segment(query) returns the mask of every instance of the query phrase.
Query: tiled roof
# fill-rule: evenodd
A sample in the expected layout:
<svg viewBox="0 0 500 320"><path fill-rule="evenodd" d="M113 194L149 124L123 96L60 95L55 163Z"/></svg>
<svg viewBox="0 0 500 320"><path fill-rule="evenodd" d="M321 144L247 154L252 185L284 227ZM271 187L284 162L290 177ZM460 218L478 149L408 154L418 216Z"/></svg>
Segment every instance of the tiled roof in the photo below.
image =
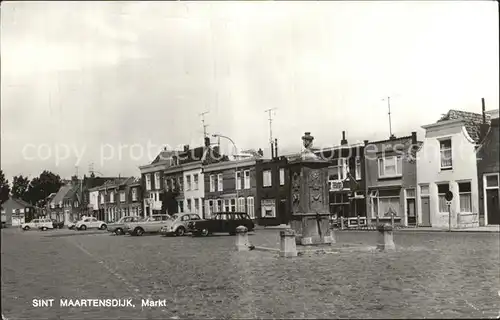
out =
<svg viewBox="0 0 500 320"><path fill-rule="evenodd" d="M72 185L70 189L68 191L64 196L63 199L70 199L75 196L79 199L80 184L79 183L75 183L77 184Z"/></svg>
<svg viewBox="0 0 500 320"><path fill-rule="evenodd" d="M16 198L12 198L12 200L16 201L19 205L26 207L32 207L32 205L21 199Z"/></svg>
<svg viewBox="0 0 500 320"><path fill-rule="evenodd" d="M169 163L170 160L174 155L179 153L179 151L173 150L162 150L158 155L151 163L151 164L164 163Z"/></svg>
<svg viewBox="0 0 500 320"><path fill-rule="evenodd" d="M70 184L66 184L61 187L60 188L54 197L51 202L52 203L56 204L62 201L67 193L71 190L72 186Z"/></svg>
<svg viewBox="0 0 500 320"><path fill-rule="evenodd" d="M450 120L463 120L466 129L470 137L478 144L480 137L480 126L483 120L482 115L478 113L469 112L465 111L451 109L442 117L436 122L440 122ZM486 114L486 122L490 124L490 115Z"/></svg>

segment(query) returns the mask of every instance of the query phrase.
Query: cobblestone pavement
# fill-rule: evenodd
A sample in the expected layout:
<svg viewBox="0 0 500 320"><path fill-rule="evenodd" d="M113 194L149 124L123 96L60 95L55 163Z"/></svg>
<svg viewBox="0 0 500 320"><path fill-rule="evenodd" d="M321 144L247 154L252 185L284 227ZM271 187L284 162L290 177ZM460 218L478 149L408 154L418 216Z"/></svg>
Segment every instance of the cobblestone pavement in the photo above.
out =
<svg viewBox="0 0 500 320"><path fill-rule="evenodd" d="M216 236L205 238L149 236L135 237L104 234L80 234L62 237L48 237L49 233L37 232L25 233L2 229L2 313L9 319L94 319L245 318L473 318L497 318L500 310L499 234L475 233L396 233L394 239L399 249L392 253L352 252L306 256L289 259L278 258L274 253L256 251L234 252L235 238L230 236ZM137 308L32 308L32 298L114 298L133 298ZM336 232L337 242L373 245L376 240L376 232ZM254 245L277 245L279 230L259 230L249 238ZM140 300L148 297L166 299L167 307L141 309Z"/></svg>

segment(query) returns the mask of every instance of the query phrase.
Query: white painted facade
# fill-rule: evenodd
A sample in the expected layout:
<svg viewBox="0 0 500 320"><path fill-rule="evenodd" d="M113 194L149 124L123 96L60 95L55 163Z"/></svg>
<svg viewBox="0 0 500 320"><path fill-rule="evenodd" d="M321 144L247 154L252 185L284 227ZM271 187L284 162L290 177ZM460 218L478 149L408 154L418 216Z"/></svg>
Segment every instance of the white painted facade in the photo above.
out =
<svg viewBox="0 0 500 320"><path fill-rule="evenodd" d="M204 175L202 171L202 165L200 161L195 163L185 165L183 175L184 198L183 202L184 212L189 213L195 213L203 217L204 197L205 192L204 185Z"/></svg>
<svg viewBox="0 0 500 320"><path fill-rule="evenodd" d="M99 208L99 191L97 190L95 191L93 191L89 192L89 204L93 211L94 210L98 210Z"/></svg>
<svg viewBox="0 0 500 320"><path fill-rule="evenodd" d="M424 143L417 155L418 159L417 164L417 203L422 203L422 198L428 194L430 211L430 222L433 227L449 227L450 215L443 194L447 184L449 190L454 194L451 203L451 227L456 228L459 222L461 226L478 226L478 200L478 188L475 144L472 138L468 134L463 122L459 120L448 120L421 127L426 130ZM417 204L418 223L422 224L422 206ZM451 164L448 159L451 154ZM451 151L449 146L451 141Z"/></svg>

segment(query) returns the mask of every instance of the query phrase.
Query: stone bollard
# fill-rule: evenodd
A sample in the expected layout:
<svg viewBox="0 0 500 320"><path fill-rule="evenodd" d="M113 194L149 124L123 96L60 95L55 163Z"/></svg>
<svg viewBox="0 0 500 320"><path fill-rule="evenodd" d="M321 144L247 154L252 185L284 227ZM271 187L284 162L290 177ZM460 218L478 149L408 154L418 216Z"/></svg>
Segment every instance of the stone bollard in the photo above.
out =
<svg viewBox="0 0 500 320"><path fill-rule="evenodd" d="M377 247L378 251L390 251L395 250L395 245L393 239L393 230L392 226L388 224L384 224L377 227L377 229L379 232Z"/></svg>
<svg viewBox="0 0 500 320"><path fill-rule="evenodd" d="M360 229L361 229L361 218L359 214L357 217L357 228Z"/></svg>
<svg viewBox="0 0 500 320"><path fill-rule="evenodd" d="M343 216L340 216L340 226L341 230L344 230L344 220Z"/></svg>
<svg viewBox="0 0 500 320"><path fill-rule="evenodd" d="M391 226L394 230L395 224L394 214L391 214Z"/></svg>
<svg viewBox="0 0 500 320"><path fill-rule="evenodd" d="M249 251L250 247L248 237L248 228L244 226L240 226L236 228L236 245L237 251Z"/></svg>
<svg viewBox="0 0 500 320"><path fill-rule="evenodd" d="M458 211L457 216L457 229L460 229L460 214Z"/></svg>
<svg viewBox="0 0 500 320"><path fill-rule="evenodd" d="M285 229L287 230L280 231L280 251L279 256L282 257L295 257L298 255L296 245L295 235L295 231L291 229Z"/></svg>

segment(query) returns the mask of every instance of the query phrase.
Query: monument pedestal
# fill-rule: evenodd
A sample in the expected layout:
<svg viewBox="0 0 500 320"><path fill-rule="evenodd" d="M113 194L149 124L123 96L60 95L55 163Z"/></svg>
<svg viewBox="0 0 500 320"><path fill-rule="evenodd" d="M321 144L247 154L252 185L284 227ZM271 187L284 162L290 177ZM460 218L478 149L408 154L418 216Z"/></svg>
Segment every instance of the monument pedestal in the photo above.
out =
<svg viewBox="0 0 500 320"><path fill-rule="evenodd" d="M295 230L296 234L296 243L300 245L306 245L329 244L335 243L335 239L333 236L329 227L328 216L321 216L321 220L315 215L304 215L299 219L291 221L290 225L291 229Z"/></svg>

